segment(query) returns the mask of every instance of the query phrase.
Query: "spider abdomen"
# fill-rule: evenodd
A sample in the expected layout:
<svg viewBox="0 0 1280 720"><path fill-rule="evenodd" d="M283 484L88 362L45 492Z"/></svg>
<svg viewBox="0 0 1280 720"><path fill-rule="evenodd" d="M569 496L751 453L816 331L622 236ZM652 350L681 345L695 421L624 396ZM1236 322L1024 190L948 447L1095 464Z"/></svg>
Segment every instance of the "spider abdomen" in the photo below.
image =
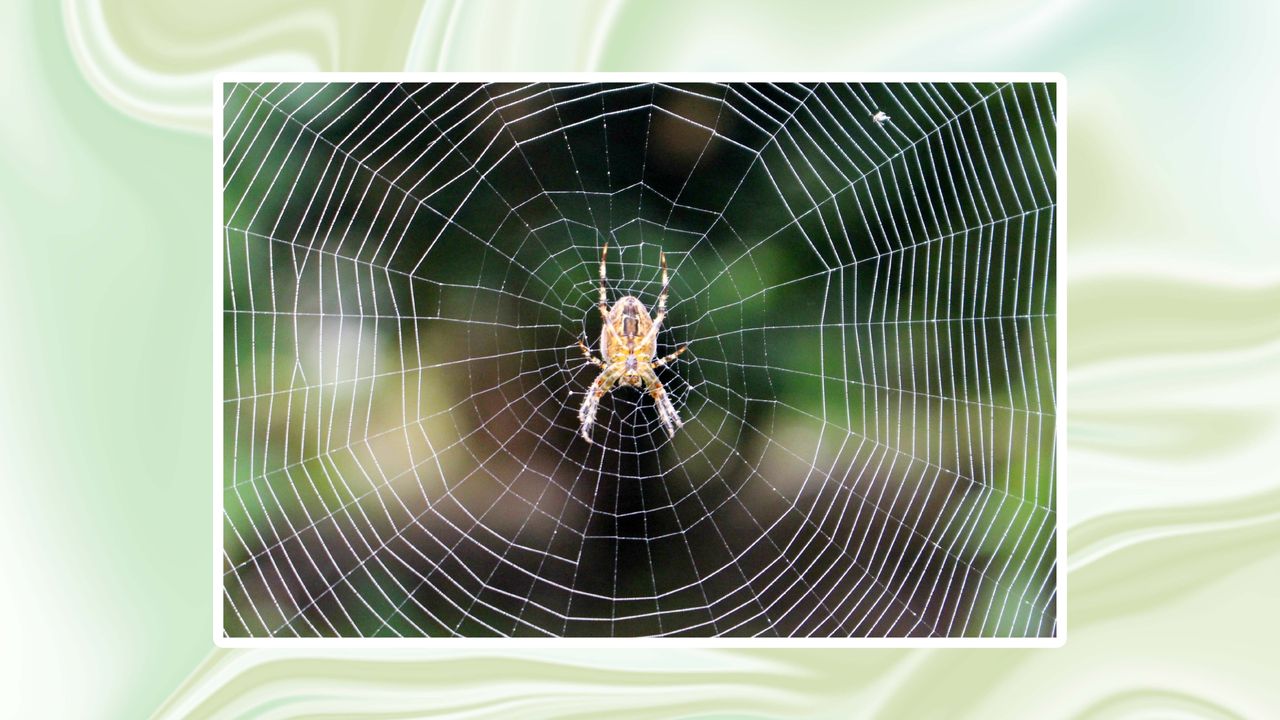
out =
<svg viewBox="0 0 1280 720"><path fill-rule="evenodd" d="M644 346L640 345L652 329L653 322L644 304L634 296L624 296L614 304L608 315L608 324L613 328L613 333L603 328L601 339L606 355L615 361L634 358L638 355L645 359L652 357L656 351L656 337Z"/></svg>

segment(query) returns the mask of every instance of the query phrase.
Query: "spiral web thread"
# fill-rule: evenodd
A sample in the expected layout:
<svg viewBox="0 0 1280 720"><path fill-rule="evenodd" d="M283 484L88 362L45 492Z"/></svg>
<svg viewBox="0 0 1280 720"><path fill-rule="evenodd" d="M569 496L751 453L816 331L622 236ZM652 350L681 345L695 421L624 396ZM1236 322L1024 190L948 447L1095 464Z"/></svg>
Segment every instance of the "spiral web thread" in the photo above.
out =
<svg viewBox="0 0 1280 720"><path fill-rule="evenodd" d="M1057 634L1055 318L1056 102L1055 85L1034 83L560 84L238 82L223 87L224 358L223 623L228 637L641 636L1031 637ZM625 387L603 398L590 445L579 438L578 405L598 370L581 358L578 336L599 353L598 264L607 241L609 303L628 294L655 308L660 251L671 265L669 309L658 352L689 344L688 353L658 373L686 425L669 439L647 394Z"/></svg>

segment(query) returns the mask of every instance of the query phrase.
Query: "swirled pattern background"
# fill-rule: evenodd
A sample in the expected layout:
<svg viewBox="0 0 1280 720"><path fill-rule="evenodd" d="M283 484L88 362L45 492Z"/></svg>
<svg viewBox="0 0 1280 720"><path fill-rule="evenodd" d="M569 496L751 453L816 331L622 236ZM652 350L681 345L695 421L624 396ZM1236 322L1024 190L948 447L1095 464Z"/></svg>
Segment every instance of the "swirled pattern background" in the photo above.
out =
<svg viewBox="0 0 1280 720"><path fill-rule="evenodd" d="M1014 2L895 4L671 2L557 3L460 2L188 3L12 2L0 8L0 66L8 96L0 146L0 333L4 372L0 425L6 589L0 596L11 639L0 670L7 716L141 717L439 716L898 717L1268 717L1280 706L1272 649L1280 638L1272 607L1280 585L1280 340L1280 210L1272 197L1279 136L1271 129L1280 103L1271 76L1280 52L1268 38L1280 11L1267 3L1057 2L1033 10ZM338 70L753 70L1058 70L1069 79L1068 526L1068 644L1060 650L367 652L211 651L210 412L212 282L209 81L218 70L252 68Z"/></svg>

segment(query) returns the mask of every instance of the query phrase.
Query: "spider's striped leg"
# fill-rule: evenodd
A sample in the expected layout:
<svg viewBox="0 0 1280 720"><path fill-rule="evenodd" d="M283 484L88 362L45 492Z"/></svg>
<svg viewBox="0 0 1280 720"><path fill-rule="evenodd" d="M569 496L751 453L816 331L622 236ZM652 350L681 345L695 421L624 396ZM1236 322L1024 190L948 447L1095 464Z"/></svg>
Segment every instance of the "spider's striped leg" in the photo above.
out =
<svg viewBox="0 0 1280 720"><path fill-rule="evenodd" d="M660 252L660 262L662 273L662 286L658 298L658 310L652 321L652 326L636 347L644 348L655 342L666 315L666 303L668 292L668 274L665 253Z"/></svg>
<svg viewBox="0 0 1280 720"><path fill-rule="evenodd" d="M673 353L670 354L653 362L652 367L657 368L665 365L676 358L687 350L688 345L686 344Z"/></svg>
<svg viewBox="0 0 1280 720"><path fill-rule="evenodd" d="M580 434L588 443L592 443L590 433L594 423L600 400L612 387L623 371L621 367L605 369L585 392L583 401L579 410Z"/></svg>
<svg viewBox="0 0 1280 720"><path fill-rule="evenodd" d="M599 307L602 318L607 322L608 318L608 312L606 286L606 261L607 257L608 243L605 243L602 249L599 276L600 280L599 293Z"/></svg>
<svg viewBox="0 0 1280 720"><path fill-rule="evenodd" d="M660 251L660 263L662 275L662 287L658 299L658 311L659 316L665 316L666 304L668 293L668 273L667 264L665 258L665 253Z"/></svg>
<svg viewBox="0 0 1280 720"><path fill-rule="evenodd" d="M606 356L608 343L619 341L617 334L610 322L606 286L607 267L606 262L609 243L605 243L602 249L600 268L599 302L598 307L603 322L601 356Z"/></svg>
<svg viewBox="0 0 1280 720"><path fill-rule="evenodd" d="M643 375L648 391L654 401L657 408L660 420L669 437L674 438L676 429L683 427L683 423L668 395L652 370L647 370Z"/></svg>
<svg viewBox="0 0 1280 720"><path fill-rule="evenodd" d="M584 356L587 360L598 367L602 368L606 367L603 361L593 356L587 345L584 342L585 338L581 337L578 340L578 345L581 349Z"/></svg>
<svg viewBox="0 0 1280 720"><path fill-rule="evenodd" d="M666 303L668 295L668 270L664 252L660 252L660 262L662 277L662 286L658 298L658 310L653 320L653 324L650 334L654 337L656 337L657 332L666 315Z"/></svg>

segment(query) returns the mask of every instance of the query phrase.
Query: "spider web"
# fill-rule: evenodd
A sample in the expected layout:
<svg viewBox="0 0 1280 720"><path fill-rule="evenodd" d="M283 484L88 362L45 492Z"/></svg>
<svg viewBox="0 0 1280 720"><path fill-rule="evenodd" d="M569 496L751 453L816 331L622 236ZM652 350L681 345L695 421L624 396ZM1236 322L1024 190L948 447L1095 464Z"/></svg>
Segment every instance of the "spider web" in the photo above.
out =
<svg viewBox="0 0 1280 720"><path fill-rule="evenodd" d="M239 83L223 88L224 351L223 632L230 637L621 636L1051 636L1057 633L1055 382L1056 88L1036 83L713 84ZM658 353L690 349L658 374L686 425L669 439L648 394L617 388L601 402L591 445L578 438L577 407L597 372L576 347L580 335L599 353L598 265L607 241L609 303L630 294L655 307L661 251L671 264L670 297Z"/></svg>

